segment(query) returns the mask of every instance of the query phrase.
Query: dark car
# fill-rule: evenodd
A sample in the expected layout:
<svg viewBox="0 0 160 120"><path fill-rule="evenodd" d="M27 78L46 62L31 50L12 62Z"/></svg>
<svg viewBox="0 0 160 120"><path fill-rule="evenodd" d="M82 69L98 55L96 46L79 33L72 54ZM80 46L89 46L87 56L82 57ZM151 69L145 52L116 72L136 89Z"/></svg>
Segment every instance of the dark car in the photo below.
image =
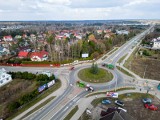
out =
<svg viewBox="0 0 160 120"><path fill-rule="evenodd" d="M115 103L117 105L123 107L124 105L124 103L122 101L118 100L116 100Z"/></svg>
<svg viewBox="0 0 160 120"><path fill-rule="evenodd" d="M73 70L74 68L75 67L71 67L70 70Z"/></svg>
<svg viewBox="0 0 160 120"><path fill-rule="evenodd" d="M156 111L158 109L155 105L151 104L144 104L144 107L148 109Z"/></svg>
<svg viewBox="0 0 160 120"><path fill-rule="evenodd" d="M153 101L149 98L145 98L141 100L143 101L141 102L149 104Z"/></svg>
<svg viewBox="0 0 160 120"><path fill-rule="evenodd" d="M102 66L105 67L107 65L104 63L102 63Z"/></svg>

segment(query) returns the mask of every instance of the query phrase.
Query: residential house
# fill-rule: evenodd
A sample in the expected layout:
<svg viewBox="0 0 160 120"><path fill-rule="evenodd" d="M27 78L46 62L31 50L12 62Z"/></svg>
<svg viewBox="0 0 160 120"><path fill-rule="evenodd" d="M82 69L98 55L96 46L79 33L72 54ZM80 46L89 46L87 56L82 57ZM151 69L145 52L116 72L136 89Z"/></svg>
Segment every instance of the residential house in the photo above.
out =
<svg viewBox="0 0 160 120"><path fill-rule="evenodd" d="M7 74L6 70L3 68L1 69L0 70L0 87L12 81L12 78L10 74Z"/></svg>
<svg viewBox="0 0 160 120"><path fill-rule="evenodd" d="M13 41L13 39L11 35L7 35L9 36L5 36L4 35L3 40L7 42Z"/></svg>
<svg viewBox="0 0 160 120"><path fill-rule="evenodd" d="M44 61L48 59L48 52L44 51L39 51L41 52L32 52L30 56L31 60L34 61Z"/></svg>
<svg viewBox="0 0 160 120"><path fill-rule="evenodd" d="M152 49L160 49L160 37L156 38L155 38L151 40L150 44Z"/></svg>
<svg viewBox="0 0 160 120"><path fill-rule="evenodd" d="M9 52L10 51L2 46L0 46L0 57L4 56L2 55L7 55Z"/></svg>
<svg viewBox="0 0 160 120"><path fill-rule="evenodd" d="M27 58L29 53L30 52L20 51L18 54L18 58Z"/></svg>
<svg viewBox="0 0 160 120"><path fill-rule="evenodd" d="M108 108L106 112L102 114L107 114L98 120L136 120L126 112L124 112L124 111L119 109L115 110L111 109L113 108Z"/></svg>
<svg viewBox="0 0 160 120"><path fill-rule="evenodd" d="M19 35L17 35L16 34L15 39L21 39L23 37Z"/></svg>

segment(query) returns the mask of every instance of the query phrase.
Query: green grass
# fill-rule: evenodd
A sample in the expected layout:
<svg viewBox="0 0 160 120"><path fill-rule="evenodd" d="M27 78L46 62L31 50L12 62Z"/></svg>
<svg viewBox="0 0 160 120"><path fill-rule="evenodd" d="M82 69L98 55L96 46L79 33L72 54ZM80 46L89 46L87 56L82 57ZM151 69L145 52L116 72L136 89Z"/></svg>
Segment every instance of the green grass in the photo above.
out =
<svg viewBox="0 0 160 120"><path fill-rule="evenodd" d="M28 116L36 111L44 106L56 97L57 96L53 96L51 97L38 106L34 108L34 109L30 111L21 118L22 119Z"/></svg>
<svg viewBox="0 0 160 120"><path fill-rule="evenodd" d="M125 94L119 95L119 99L124 100L122 99L128 98L132 98L134 100L135 99L137 99L142 98L140 99L145 98L154 98L154 96L150 94L144 93L129 93L130 94L132 95L128 96L127 97L128 92L127 94Z"/></svg>
<svg viewBox="0 0 160 120"><path fill-rule="evenodd" d="M99 73L97 74L93 74L90 72L90 68L85 68L87 69L81 69L83 70L79 71L78 76L80 79L86 82L95 83L102 83L107 82L113 79L113 77L112 73L111 73L104 69L100 68L99 69Z"/></svg>
<svg viewBox="0 0 160 120"><path fill-rule="evenodd" d="M129 90L134 90L136 88L132 87L127 87L125 88L118 88L116 91ZM101 94L107 94L105 93L110 91L105 91L107 92L100 92L92 93L86 96L87 97L88 97Z"/></svg>
<svg viewBox="0 0 160 120"><path fill-rule="evenodd" d="M107 54L110 55L115 52L115 51L119 49L120 48L115 47L117 48L115 48L111 51Z"/></svg>
<svg viewBox="0 0 160 120"><path fill-rule="evenodd" d="M126 58L127 54L124 56L120 59L119 59L118 63L124 62L122 61Z"/></svg>
<svg viewBox="0 0 160 120"><path fill-rule="evenodd" d="M78 120L91 120L91 117L88 115L87 114L85 110Z"/></svg>
<svg viewBox="0 0 160 120"><path fill-rule="evenodd" d="M50 94L52 93L61 87L61 83L59 79L55 84L55 85L45 91L36 98L29 103L25 105L20 109L12 115L10 115L12 116L7 119L10 120L17 116L23 112L28 109L32 106L34 105L46 97Z"/></svg>
<svg viewBox="0 0 160 120"><path fill-rule="evenodd" d="M78 109L78 104L76 107L75 105L75 109L74 107L70 112L64 119L65 120L70 120L74 114L78 111L79 107Z"/></svg>
<svg viewBox="0 0 160 120"><path fill-rule="evenodd" d="M94 106L92 107L96 107L99 103L101 103L102 100L106 99L106 97L102 97L100 98L95 99L90 103Z"/></svg>
<svg viewBox="0 0 160 120"><path fill-rule="evenodd" d="M133 77L133 75L129 73L129 72L118 66L116 66L118 69L119 70L123 73L129 76Z"/></svg>
<svg viewBox="0 0 160 120"><path fill-rule="evenodd" d="M149 94L143 93L128 93L127 94L124 94L120 95L119 94L118 99L123 100L126 98L130 98L134 100L135 99L137 99L142 98L140 99L145 98L154 98L154 96ZM95 99L90 103L95 107L100 103L102 103L100 102L104 99L106 99L106 97L103 97ZM116 98L110 98L114 100ZM129 94L131 95L129 96L126 95Z"/></svg>

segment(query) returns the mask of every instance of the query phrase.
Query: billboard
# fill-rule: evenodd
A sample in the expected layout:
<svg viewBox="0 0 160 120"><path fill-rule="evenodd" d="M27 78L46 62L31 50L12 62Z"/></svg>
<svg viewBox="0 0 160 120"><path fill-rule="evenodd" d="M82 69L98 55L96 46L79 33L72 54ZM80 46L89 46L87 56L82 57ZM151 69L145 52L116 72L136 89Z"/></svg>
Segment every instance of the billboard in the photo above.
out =
<svg viewBox="0 0 160 120"><path fill-rule="evenodd" d="M118 93L114 92L107 92L106 96L109 97L118 98Z"/></svg>
<svg viewBox="0 0 160 120"><path fill-rule="evenodd" d="M48 83L47 84L48 88L54 85L55 84L55 80L53 80Z"/></svg>
<svg viewBox="0 0 160 120"><path fill-rule="evenodd" d="M87 53L83 54L82 53L82 58L86 58L90 55Z"/></svg>
<svg viewBox="0 0 160 120"><path fill-rule="evenodd" d="M41 86L38 88L38 92L42 92L43 91L47 88L48 88L47 84L43 84L45 85Z"/></svg>

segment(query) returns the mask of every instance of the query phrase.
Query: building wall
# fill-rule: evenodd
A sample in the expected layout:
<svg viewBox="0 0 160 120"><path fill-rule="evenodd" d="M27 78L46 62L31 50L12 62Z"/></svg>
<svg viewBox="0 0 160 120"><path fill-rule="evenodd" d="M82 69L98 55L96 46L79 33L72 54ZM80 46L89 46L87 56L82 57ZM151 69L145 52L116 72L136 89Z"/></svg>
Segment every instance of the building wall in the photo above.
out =
<svg viewBox="0 0 160 120"><path fill-rule="evenodd" d="M11 75L10 75L5 72L1 71L0 80L0 87L12 81Z"/></svg>
<svg viewBox="0 0 160 120"><path fill-rule="evenodd" d="M154 42L153 44L153 48L158 49L160 49L160 42Z"/></svg>

